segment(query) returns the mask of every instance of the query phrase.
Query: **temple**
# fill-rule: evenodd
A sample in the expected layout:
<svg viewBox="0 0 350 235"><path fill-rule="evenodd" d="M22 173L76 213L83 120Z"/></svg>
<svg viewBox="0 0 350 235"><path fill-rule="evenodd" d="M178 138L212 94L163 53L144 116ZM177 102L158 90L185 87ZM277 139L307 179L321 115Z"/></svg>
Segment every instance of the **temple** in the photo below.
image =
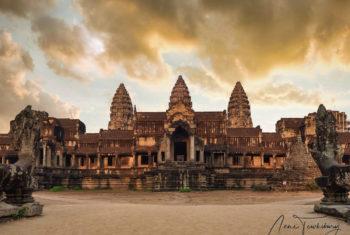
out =
<svg viewBox="0 0 350 235"><path fill-rule="evenodd" d="M54 185L64 185L71 187L78 185L84 188L116 188L120 187L140 189L163 190L177 190L184 187L193 189L230 188L249 188L261 186L277 189L305 189L319 173L306 146L313 142L316 134L315 113L310 113L304 117L294 118L281 118L276 124L276 132L265 132L258 126L254 127L251 116L250 103L241 83L237 82L230 97L227 110L219 111L198 112L193 109L189 90L183 78L179 76L171 92L168 108L165 112L139 112L133 106L132 101L124 84L120 84L114 95L110 109L110 119L107 129L102 129L97 133L86 133L85 125L81 120L50 117L41 124L40 157L36 163L36 170L41 187L50 187ZM349 123L344 112L332 111L336 121L339 145L345 154L340 161L344 164L350 164L350 140ZM0 134L0 159L3 164L16 162L18 158L16 151L11 149L11 139L8 134Z"/></svg>

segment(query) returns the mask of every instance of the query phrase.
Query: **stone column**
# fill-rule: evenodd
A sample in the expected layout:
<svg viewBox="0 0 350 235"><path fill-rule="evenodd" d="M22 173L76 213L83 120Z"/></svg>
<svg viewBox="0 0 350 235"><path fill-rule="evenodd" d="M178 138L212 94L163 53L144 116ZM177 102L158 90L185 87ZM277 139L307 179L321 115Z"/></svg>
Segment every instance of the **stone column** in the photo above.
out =
<svg viewBox="0 0 350 235"><path fill-rule="evenodd" d="M261 167L264 167L264 153L261 153Z"/></svg>
<svg viewBox="0 0 350 235"><path fill-rule="evenodd" d="M103 160L104 164L104 168L108 168L108 157L104 157Z"/></svg>
<svg viewBox="0 0 350 235"><path fill-rule="evenodd" d="M43 143L43 167L46 167L47 165L47 164L46 161L47 163L46 156L46 143Z"/></svg>
<svg viewBox="0 0 350 235"><path fill-rule="evenodd" d="M87 157L87 169L91 169L91 157L89 155L85 156Z"/></svg>
<svg viewBox="0 0 350 235"><path fill-rule="evenodd" d="M166 153L165 160L171 160L171 142L170 137L167 136L166 139L167 137L166 144L167 142L166 147Z"/></svg>
<svg viewBox="0 0 350 235"><path fill-rule="evenodd" d="M47 146L47 151L46 158L47 158L46 162L47 160L46 165L47 167L51 167L52 165L52 154L51 147L49 146Z"/></svg>
<svg viewBox="0 0 350 235"><path fill-rule="evenodd" d="M59 156L59 167L64 167L63 155L61 153Z"/></svg>
<svg viewBox="0 0 350 235"><path fill-rule="evenodd" d="M276 167L276 154L273 154L273 155L272 159L273 157L272 162L273 166L272 164L274 170Z"/></svg>
<svg viewBox="0 0 350 235"><path fill-rule="evenodd" d="M5 164L5 156L1 156L1 163L4 164Z"/></svg>
<svg viewBox="0 0 350 235"><path fill-rule="evenodd" d="M97 168L100 169L101 167L101 158L100 154L97 154Z"/></svg>
<svg viewBox="0 0 350 235"><path fill-rule="evenodd" d="M151 167L153 166L153 157L151 152L148 152L148 166Z"/></svg>
<svg viewBox="0 0 350 235"><path fill-rule="evenodd" d="M76 163L76 158L75 154L72 154L72 160L71 158L72 164L71 162L72 167L74 167L78 166L79 168L79 164Z"/></svg>
<svg viewBox="0 0 350 235"><path fill-rule="evenodd" d="M190 158L190 161L195 161L195 152L194 139L194 135L191 135L190 138L190 156L189 154Z"/></svg>
<svg viewBox="0 0 350 235"><path fill-rule="evenodd" d="M203 163L204 163L204 151L201 150L200 153L200 162Z"/></svg>

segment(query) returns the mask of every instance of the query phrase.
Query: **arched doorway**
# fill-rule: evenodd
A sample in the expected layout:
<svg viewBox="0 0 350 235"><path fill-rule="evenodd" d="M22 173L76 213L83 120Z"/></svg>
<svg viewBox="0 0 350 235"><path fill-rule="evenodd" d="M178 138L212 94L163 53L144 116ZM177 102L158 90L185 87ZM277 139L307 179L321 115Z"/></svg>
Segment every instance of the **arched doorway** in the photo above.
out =
<svg viewBox="0 0 350 235"><path fill-rule="evenodd" d="M175 130L172 135L173 149L174 162L175 161L187 161L189 150L188 152L189 144L189 135L185 128L181 127L183 126L177 126Z"/></svg>

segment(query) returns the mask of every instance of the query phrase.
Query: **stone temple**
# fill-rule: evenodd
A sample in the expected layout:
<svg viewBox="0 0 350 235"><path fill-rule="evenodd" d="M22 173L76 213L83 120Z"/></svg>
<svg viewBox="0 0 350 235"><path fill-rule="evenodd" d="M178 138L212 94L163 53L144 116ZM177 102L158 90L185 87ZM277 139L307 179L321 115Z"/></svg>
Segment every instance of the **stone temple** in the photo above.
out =
<svg viewBox="0 0 350 235"><path fill-rule="evenodd" d="M166 190L177 190L188 187L195 190L245 188L265 188L277 190L292 190L307 189L314 182L314 178L320 174L307 147L315 138L315 121L316 113L310 113L304 117L294 118L281 118L276 124L276 132L263 132L259 126L254 127L252 119L249 100L241 83L237 82L228 101L228 110L199 112L193 109L189 90L183 78L179 76L171 92L168 108L165 112L144 112L136 110L124 84L120 84L114 95L110 109L110 119L107 129L102 129L97 133L86 133L85 123L77 119L49 117L42 122L40 145L40 158L36 160L36 172L39 182L39 187L47 188L56 185L63 185L68 187L97 188L118 188L141 189L157 191ZM338 161L350 165L350 140L349 123L344 112L332 111L335 118L338 135L338 143L345 155ZM16 162L19 154L10 147L12 141L8 134L0 134L0 160L3 164Z"/></svg>

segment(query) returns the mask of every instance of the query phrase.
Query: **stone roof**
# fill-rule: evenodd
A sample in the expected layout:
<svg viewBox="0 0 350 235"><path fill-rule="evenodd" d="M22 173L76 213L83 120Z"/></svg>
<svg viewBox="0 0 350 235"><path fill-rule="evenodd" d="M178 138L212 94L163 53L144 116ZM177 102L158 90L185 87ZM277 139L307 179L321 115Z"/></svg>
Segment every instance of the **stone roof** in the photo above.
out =
<svg viewBox="0 0 350 235"><path fill-rule="evenodd" d="M304 123L304 118L282 118L277 122L283 122L286 129L299 129Z"/></svg>
<svg viewBox="0 0 350 235"><path fill-rule="evenodd" d="M12 141L11 137L7 134L0 134L0 145L9 145L13 142Z"/></svg>
<svg viewBox="0 0 350 235"><path fill-rule="evenodd" d="M259 133L261 132L261 129L257 128L227 128L227 136L230 137L259 137Z"/></svg>
<svg viewBox="0 0 350 235"><path fill-rule="evenodd" d="M350 132L338 132L338 143L341 144L346 144L350 143Z"/></svg>
<svg viewBox="0 0 350 235"><path fill-rule="evenodd" d="M231 94L228 106L228 126L234 128L241 128L246 127L250 128L253 127L251 116L250 106L248 98L240 82L237 82Z"/></svg>
<svg viewBox="0 0 350 235"><path fill-rule="evenodd" d="M100 131L101 139L105 140L108 139L113 140L124 139L128 139L132 140L134 135L134 132L130 130L102 130Z"/></svg>
<svg viewBox="0 0 350 235"><path fill-rule="evenodd" d="M191 97L187 86L184 80L180 74L172 90L170 98L169 107L170 108L179 102L181 102L187 107L193 108L192 107Z"/></svg>
<svg viewBox="0 0 350 235"><path fill-rule="evenodd" d="M82 143L98 143L100 134L98 133L86 133L79 136L79 142Z"/></svg>
<svg viewBox="0 0 350 235"><path fill-rule="evenodd" d="M262 141L267 142L278 142L283 140L280 134L279 133L271 132L263 132L262 135Z"/></svg>

